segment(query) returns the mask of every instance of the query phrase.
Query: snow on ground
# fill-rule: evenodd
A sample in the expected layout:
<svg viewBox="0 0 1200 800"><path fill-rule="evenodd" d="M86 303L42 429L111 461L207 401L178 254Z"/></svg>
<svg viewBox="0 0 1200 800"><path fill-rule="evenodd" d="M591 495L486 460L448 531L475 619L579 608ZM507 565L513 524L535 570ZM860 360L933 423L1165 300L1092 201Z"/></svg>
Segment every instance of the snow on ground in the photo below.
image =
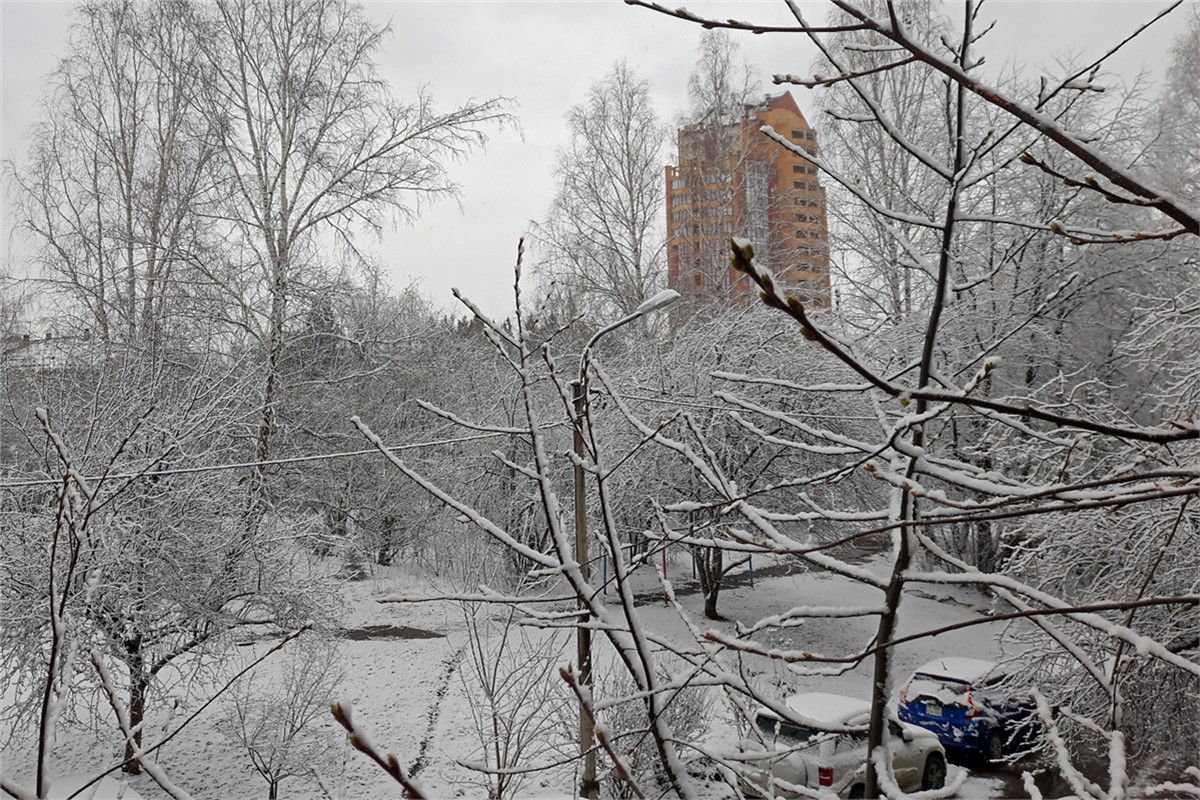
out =
<svg viewBox="0 0 1200 800"><path fill-rule="evenodd" d="M67 775L57 779L52 785L52 790L49 795L49 800L64 800L68 797L74 796L81 800L143 800L142 796L128 783L112 776L107 776L93 784L94 774Z"/></svg>
<svg viewBox="0 0 1200 800"><path fill-rule="evenodd" d="M478 746L462 675L466 626L460 605L446 601L417 604L376 603L375 598L391 594L428 594L427 583L401 568L382 568L372 579L344 585L347 629L375 625L403 626L441 634L432 638L375 638L358 641L342 639L338 644L346 675L340 696L353 702L355 719L380 749L394 753L407 768L423 756L427 765L418 778L433 797L479 797L485 793L475 777L456 762L478 759ZM246 754L214 729L226 706L219 700L159 752L159 761L175 784L188 788L194 797L230 800L267 797L267 785L251 768ZM719 608L727 621L704 620L698 594L681 594L683 605L694 613L693 621L701 628L732 632L735 619L747 622L797 606L862 606L878 603L879 592L827 573L800 571L759 578L752 589L744 579L722 592ZM317 724L329 745L313 758L334 800L368 800L401 796L399 789L375 764L351 749L330 715L322 713ZM965 656L1002 660L998 642L1002 625L987 623L903 645L896 650L895 680L902 683L913 669L932 658ZM786 632L773 632L769 646L835 655L866 645L874 631L875 617L811 621ZM60 775L98 774L113 764L122 747L107 724L99 736L82 725L69 725L61 731L54 764ZM984 602L978 597L939 586L937 597L919 590L904 598L900 634L976 618ZM870 661L837 677L797 676L778 666L761 676L764 687L785 694L820 690L868 698ZM664 606L653 575L635 576L646 630L682 639L687 633L674 611ZM32 786L33 743L14 740L3 754L6 775ZM573 793L573 766L536 778L522 790L522 796L561 796ZM965 798L1001 798L1012 784L995 775L971 775L959 794ZM308 800L325 796L313 780L297 776L281 783L281 797ZM733 714L715 709L709 744L733 743ZM169 726L196 709L221 681L213 680L189 694L176 690L184 704ZM266 650L271 643L237 648L238 665L226 664L224 677ZM688 588L690 568L683 559L669 563L669 575L680 591ZM147 800L165 796L147 776L135 776L129 784ZM150 717L150 739L158 738L166 717L158 710ZM611 662L601 637L597 636L597 674ZM728 789L714 783L703 789L709 798L729 796ZM575 660L574 639L565 639L562 663ZM278 653L259 668L271 676L279 672ZM883 570L882 560L874 560L871 569Z"/></svg>

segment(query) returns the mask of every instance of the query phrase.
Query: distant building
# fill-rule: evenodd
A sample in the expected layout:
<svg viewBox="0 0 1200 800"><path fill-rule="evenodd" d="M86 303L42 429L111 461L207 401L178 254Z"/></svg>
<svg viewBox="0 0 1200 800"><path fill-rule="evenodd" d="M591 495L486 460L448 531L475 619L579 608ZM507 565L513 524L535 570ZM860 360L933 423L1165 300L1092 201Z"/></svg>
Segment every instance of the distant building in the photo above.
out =
<svg viewBox="0 0 1200 800"><path fill-rule="evenodd" d="M744 237L754 242L757 261L771 270L778 284L818 305L828 305L829 290L828 233L825 195L816 166L761 134L760 129L765 124L815 156L819 153L816 132L810 127L788 91L746 108L742 119L729 124L695 123L678 130L678 166L666 167L666 199L668 247L668 286L678 291L692 311L711 303L744 304L757 296L757 289L747 277L730 269L730 236Z"/></svg>
<svg viewBox="0 0 1200 800"><path fill-rule="evenodd" d="M90 331L85 331L80 335L57 335L52 331L47 331L43 337L35 337L28 333L5 333L0 336L0 365L4 370L21 370L25 371L79 369L92 366L95 358L95 343L91 341Z"/></svg>

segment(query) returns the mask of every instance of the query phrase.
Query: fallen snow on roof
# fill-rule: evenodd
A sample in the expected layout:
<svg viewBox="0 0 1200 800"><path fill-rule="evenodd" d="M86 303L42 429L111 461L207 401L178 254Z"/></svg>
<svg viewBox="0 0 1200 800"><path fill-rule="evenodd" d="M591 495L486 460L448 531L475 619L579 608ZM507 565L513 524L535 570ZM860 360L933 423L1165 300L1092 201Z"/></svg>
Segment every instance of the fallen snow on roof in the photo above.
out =
<svg viewBox="0 0 1200 800"><path fill-rule="evenodd" d="M974 683L985 677L994 671L997 666L995 662L978 659L962 657L947 657L929 662L916 669L916 674L922 674L942 678L948 678L967 683Z"/></svg>

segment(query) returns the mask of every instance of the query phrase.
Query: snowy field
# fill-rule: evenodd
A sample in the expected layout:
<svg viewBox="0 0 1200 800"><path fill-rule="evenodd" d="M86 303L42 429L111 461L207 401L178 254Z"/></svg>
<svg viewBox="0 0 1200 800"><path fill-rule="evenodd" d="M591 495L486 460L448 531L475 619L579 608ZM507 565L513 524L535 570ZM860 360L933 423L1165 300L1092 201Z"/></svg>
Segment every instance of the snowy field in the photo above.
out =
<svg viewBox="0 0 1200 800"><path fill-rule="evenodd" d="M338 696L353 703L355 719L378 747L394 753L407 768L422 761L418 778L432 797L477 797L486 794L478 776L461 765L481 757L470 709L470 671L465 661L466 623L461 606L447 601L417 604L379 603L376 598L397 594L422 595L432 591L426 581L399 568L383 568L365 581L344 584L344 629L392 626L437 634L426 638L340 638L337 648L346 673ZM228 705L218 700L159 751L159 761L171 779L197 798L267 798L267 784L252 770L247 754L216 729ZM728 621L715 624L698 615L693 621L703 629L732 631L735 620L747 621L798 605L863 605L871 601L862 587L826 573L781 574L759 562L760 576L752 588L743 572L722 594L720 608ZM320 773L324 790L311 773L286 779L280 785L280 797L303 799L329 797L337 799L401 797L400 788L377 766L351 748L328 712L313 723L326 745L312 755L310 766ZM60 779L53 796L64 798L119 759L122 745L105 729L99 734L71 725L61 731L54 764ZM1001 624L981 624L902 646L896 651L898 681L931 657L962 655L1000 659ZM827 654L843 653L868 641L873 630L873 619L813 620L766 644ZM903 601L900 634L976 618L984 605L977 596L912 594ZM869 663L837 676L793 675L780 668L759 678L781 694L816 689L863 697L869 693ZM652 575L641 576L641 614L647 630L679 638L685 629L676 612L664 605ZM573 763L532 777L521 789L520 796L569 796L576 781ZM207 699L200 689L171 691L182 702L168 719L159 704L148 738L154 742ZM958 793L967 798L1003 797L1014 787L1013 776L971 774ZM32 785L32 749L15 741L4 754L5 770L27 785ZM706 744L717 748L736 741L732 712L712 707ZM699 609L699 595L690 594L690 566L682 559L669 565L669 574L685 608ZM129 786L147 800L165 795L147 776L137 776ZM116 797L120 783L112 777L78 797ZM731 789L719 783L700 783L705 797L733 797ZM236 648L243 664L267 650L268 642ZM261 678L275 675L283 659L278 653L258 668ZM612 661L597 638L597 681ZM241 667L229 663L203 690L209 692ZM560 663L574 659L574 640L566 636ZM564 692L563 718L568 726L574 710ZM535 764L551 759L531 751L526 756ZM552 669L544 680L562 683ZM481 612L499 620L495 609ZM951 782L961 767L951 766Z"/></svg>

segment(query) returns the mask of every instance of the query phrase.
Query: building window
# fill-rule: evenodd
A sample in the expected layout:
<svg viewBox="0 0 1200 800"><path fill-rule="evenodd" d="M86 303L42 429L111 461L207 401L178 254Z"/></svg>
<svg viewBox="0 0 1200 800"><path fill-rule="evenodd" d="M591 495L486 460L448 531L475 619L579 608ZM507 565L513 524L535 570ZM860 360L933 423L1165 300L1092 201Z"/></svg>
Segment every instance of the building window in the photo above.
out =
<svg viewBox="0 0 1200 800"><path fill-rule="evenodd" d="M797 129L792 129L791 133L792 139L799 139L806 138L805 131Z"/></svg>
<svg viewBox="0 0 1200 800"><path fill-rule="evenodd" d="M792 164L792 173L804 173L806 168L804 164Z"/></svg>
<svg viewBox="0 0 1200 800"><path fill-rule="evenodd" d="M672 190L678 190L683 189L687 187L687 183L685 179L681 178L673 178L671 185Z"/></svg>

